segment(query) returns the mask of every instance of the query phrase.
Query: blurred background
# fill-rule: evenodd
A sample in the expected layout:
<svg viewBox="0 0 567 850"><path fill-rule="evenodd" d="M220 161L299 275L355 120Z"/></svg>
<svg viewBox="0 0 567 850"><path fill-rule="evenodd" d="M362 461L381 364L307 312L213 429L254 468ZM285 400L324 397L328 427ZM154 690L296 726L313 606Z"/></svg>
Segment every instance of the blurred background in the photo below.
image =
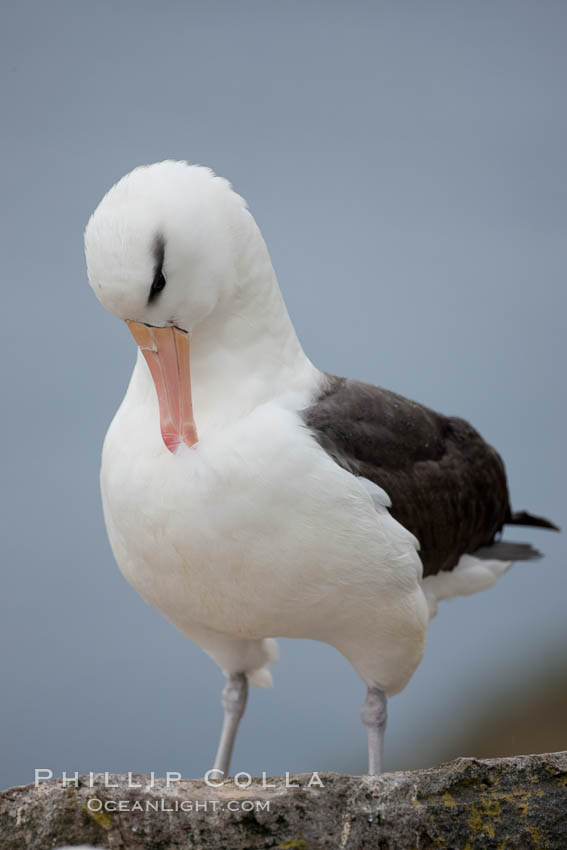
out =
<svg viewBox="0 0 567 850"><path fill-rule="evenodd" d="M33 782L35 767L63 771L179 771L192 778L209 768L220 728L222 675L211 660L143 601L119 574L107 542L97 485L103 435L125 390L136 352L126 328L99 305L87 284L81 235L89 215L111 183L138 164L174 157L209 165L245 196L264 234L290 311L307 354L322 368L389 387L448 414L465 416L499 449L507 464L514 507L540 513L565 527L565 348L567 239L566 4L561 2L358 2L247 0L236 2L11 0L3 3L0 51L3 125L0 169L3 344L1 676L0 787ZM494 588L480 595L441 604L431 629L424 661L406 690L391 701L385 756L388 770L429 765L460 755L486 756L567 748L567 536L535 530L509 529L508 538L529 540L547 555L541 562L516 565ZM273 691L253 689L232 766L250 773L323 770L363 772L366 764L365 735L358 717L365 689L346 661L330 646L283 640Z"/></svg>

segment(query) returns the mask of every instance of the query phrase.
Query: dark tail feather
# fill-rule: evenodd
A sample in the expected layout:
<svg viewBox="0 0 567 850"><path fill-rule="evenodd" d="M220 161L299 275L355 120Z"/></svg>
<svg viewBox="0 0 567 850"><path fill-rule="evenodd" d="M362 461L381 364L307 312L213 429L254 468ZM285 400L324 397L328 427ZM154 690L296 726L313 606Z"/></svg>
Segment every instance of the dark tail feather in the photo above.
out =
<svg viewBox="0 0 567 850"><path fill-rule="evenodd" d="M474 552L473 555L483 560L518 561L534 560L543 557L542 554L528 543L515 542L511 541L499 541L491 545L482 547Z"/></svg>
<svg viewBox="0 0 567 850"><path fill-rule="evenodd" d="M545 518L533 515L525 511L513 512L506 520L504 524L546 528L551 530L560 531L561 529L553 523Z"/></svg>

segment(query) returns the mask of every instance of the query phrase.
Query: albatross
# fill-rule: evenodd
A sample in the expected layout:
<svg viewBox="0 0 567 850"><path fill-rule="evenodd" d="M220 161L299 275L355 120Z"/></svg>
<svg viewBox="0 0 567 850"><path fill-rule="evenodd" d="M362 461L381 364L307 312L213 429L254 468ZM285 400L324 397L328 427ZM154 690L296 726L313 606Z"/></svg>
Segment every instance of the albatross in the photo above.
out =
<svg viewBox="0 0 567 850"><path fill-rule="evenodd" d="M102 455L101 486L105 522L115 559L128 582L170 622L211 656L228 678L222 693L224 719L214 765L215 777L227 776L237 729L245 709L249 685L271 686L278 637L313 639L332 645L349 660L367 688L360 716L368 736L369 774L381 773L388 698L403 690L421 661L429 623L440 600L488 589L514 562L540 556L531 545L502 540L501 533L507 524L556 529L549 520L511 508L504 465L498 453L465 420L439 413L384 388L321 372L304 353L284 304L266 244L243 198L208 168L173 160L135 168L108 191L90 218L84 234L88 280L101 304L126 323L138 346L137 358L127 392L106 434Z"/></svg>

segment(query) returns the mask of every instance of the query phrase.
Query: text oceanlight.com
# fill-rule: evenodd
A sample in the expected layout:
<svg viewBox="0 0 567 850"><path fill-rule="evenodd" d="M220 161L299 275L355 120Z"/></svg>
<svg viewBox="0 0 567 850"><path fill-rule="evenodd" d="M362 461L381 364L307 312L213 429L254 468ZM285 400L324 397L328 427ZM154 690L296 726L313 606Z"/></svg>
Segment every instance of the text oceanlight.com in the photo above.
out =
<svg viewBox="0 0 567 850"><path fill-rule="evenodd" d="M94 796L88 800L86 804L89 811L96 813L103 812L111 813L116 812L196 812L241 811L245 812L256 811L270 811L270 800L240 800L232 799L227 801L215 800L190 800L186 799L176 800L160 798L156 799L128 800L102 800Z"/></svg>

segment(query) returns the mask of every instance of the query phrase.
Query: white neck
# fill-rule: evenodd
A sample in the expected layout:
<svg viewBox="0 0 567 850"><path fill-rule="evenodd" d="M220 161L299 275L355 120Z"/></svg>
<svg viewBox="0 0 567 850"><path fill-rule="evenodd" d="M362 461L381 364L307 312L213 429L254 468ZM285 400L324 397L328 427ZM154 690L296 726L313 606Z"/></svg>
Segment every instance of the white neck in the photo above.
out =
<svg viewBox="0 0 567 850"><path fill-rule="evenodd" d="M191 376L194 418L200 435L243 417L259 405L283 396L286 406L298 408L308 404L321 375L305 355L296 334L281 294L267 248L253 218L249 216L246 238L240 238L241 249L237 264L239 286L204 320L193 329L191 336ZM144 359L139 357L136 371L143 370L147 381L152 382Z"/></svg>

